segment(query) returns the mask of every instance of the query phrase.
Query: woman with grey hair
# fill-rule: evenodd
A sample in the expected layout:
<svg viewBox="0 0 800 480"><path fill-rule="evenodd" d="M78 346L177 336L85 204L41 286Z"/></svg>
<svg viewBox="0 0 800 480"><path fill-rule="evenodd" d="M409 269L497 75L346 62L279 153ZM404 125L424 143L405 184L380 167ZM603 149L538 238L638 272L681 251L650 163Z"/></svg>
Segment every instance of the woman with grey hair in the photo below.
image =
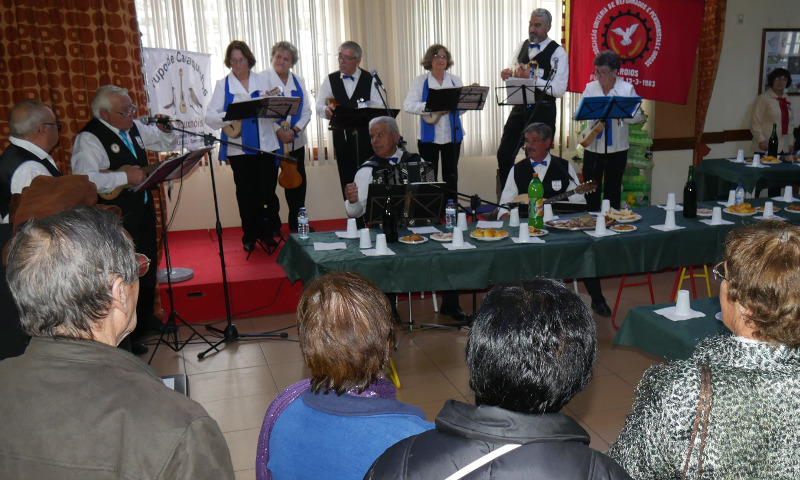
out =
<svg viewBox="0 0 800 480"><path fill-rule="evenodd" d="M273 45L270 52L272 67L260 73L265 76L271 88L278 88L280 95L300 98L298 114L275 120L274 126L278 139L282 146L277 152L297 159L296 166L282 161L283 175L296 168L299 175L299 185L295 186L297 182L283 184L285 197L288 208L288 223L290 231L297 232L299 209L305 205L305 199L307 188L307 178L305 168L305 153L306 139L305 130L311 119L311 103L312 99L308 93L303 78L290 71L297 63L299 59L297 48L291 43L287 41L281 41ZM275 189L274 183L267 187Z"/></svg>

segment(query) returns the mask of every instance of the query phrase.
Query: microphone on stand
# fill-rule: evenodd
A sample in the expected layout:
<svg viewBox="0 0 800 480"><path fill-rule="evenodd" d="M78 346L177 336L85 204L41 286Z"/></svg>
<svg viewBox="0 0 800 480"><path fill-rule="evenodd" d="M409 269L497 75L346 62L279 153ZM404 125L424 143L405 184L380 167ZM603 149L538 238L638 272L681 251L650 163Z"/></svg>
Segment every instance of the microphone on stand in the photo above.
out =
<svg viewBox="0 0 800 480"><path fill-rule="evenodd" d="M140 122L146 125L155 124L159 124L169 126L170 123L174 121L179 121L178 119L168 118L164 118L148 116L141 116L139 119Z"/></svg>

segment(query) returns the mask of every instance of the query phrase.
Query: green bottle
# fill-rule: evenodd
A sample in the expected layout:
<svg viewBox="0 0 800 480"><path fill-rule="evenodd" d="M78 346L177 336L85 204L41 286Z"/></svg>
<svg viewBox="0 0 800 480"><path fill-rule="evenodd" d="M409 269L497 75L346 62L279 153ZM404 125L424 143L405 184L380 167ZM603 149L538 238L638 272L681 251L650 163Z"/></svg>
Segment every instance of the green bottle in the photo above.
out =
<svg viewBox="0 0 800 480"><path fill-rule="evenodd" d="M528 187L529 207L529 216L528 225L540 229L544 227L543 216L543 210L544 190L543 185L539 179L538 174L534 172L533 177Z"/></svg>

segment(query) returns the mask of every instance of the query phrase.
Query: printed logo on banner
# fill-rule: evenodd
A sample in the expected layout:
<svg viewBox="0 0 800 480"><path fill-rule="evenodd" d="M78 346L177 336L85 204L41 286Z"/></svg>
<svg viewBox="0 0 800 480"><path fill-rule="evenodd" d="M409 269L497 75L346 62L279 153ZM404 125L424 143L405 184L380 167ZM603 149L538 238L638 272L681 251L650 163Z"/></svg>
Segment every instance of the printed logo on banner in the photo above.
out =
<svg viewBox="0 0 800 480"><path fill-rule="evenodd" d="M603 26L599 30L593 29L593 49L595 54L599 53L598 39L602 39L602 47L615 52L620 56L623 65L628 62L632 63L642 58L647 66L651 65L658 55L660 49L661 31L661 25L655 12L648 8L649 12L637 11L630 9L624 12L620 11L616 15L609 12L605 18L600 18L598 24Z"/></svg>

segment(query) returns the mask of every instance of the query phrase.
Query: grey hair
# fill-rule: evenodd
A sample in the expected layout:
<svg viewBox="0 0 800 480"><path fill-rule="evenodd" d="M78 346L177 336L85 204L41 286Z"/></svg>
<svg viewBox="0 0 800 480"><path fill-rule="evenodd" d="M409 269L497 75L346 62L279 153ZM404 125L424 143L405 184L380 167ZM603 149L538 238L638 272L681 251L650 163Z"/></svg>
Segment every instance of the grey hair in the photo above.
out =
<svg viewBox="0 0 800 480"><path fill-rule="evenodd" d="M552 25L552 17L551 13L547 10L543 8L537 8L532 11L531 17L536 17L545 19L548 26Z"/></svg>
<svg viewBox="0 0 800 480"><path fill-rule="evenodd" d="M609 50L605 50L598 53L593 61L593 65L596 67L600 67L605 66L612 70L619 70L621 66L621 60L619 56L614 52Z"/></svg>
<svg viewBox="0 0 800 480"><path fill-rule="evenodd" d="M374 126L381 124L386 124L387 128L390 133L399 134L399 128L397 123L395 119L391 117L387 116L380 116L372 119L369 123L369 127L370 129Z"/></svg>
<svg viewBox="0 0 800 480"><path fill-rule="evenodd" d="M523 134L524 135L534 132L538 133L540 135L542 140L547 139L552 140L553 136L552 129L547 125L543 123L539 122L535 122L530 124L524 129Z"/></svg>
<svg viewBox="0 0 800 480"><path fill-rule="evenodd" d="M51 109L39 100L27 99L14 104L9 114L9 130L11 135L15 137L22 138L26 137L35 132L38 127L46 120L46 112Z"/></svg>
<svg viewBox="0 0 800 480"><path fill-rule="evenodd" d="M354 50L354 55L357 59L362 57L362 50L361 46L357 43L353 41L344 41L339 47L339 51L346 49L350 49Z"/></svg>
<svg viewBox="0 0 800 480"><path fill-rule="evenodd" d="M97 90L91 104L92 112L94 117L100 119L100 110L109 110L113 107L111 98L115 96L124 96L130 98L129 95L128 89L112 85L103 85L97 89Z"/></svg>
<svg viewBox="0 0 800 480"><path fill-rule="evenodd" d="M283 50L287 51L291 54L292 58L292 67L296 64L299 59L299 54L297 49L291 42L285 41L279 41L271 47L270 58L273 58L278 51L279 50Z"/></svg>
<svg viewBox="0 0 800 480"><path fill-rule="evenodd" d="M10 243L6 275L9 287L18 309L23 331L32 336L48 337L93 338L92 326L107 316L112 306L113 298L111 290L114 281L120 277L126 285L138 282L138 265L134 252L133 242L123 229L121 219L109 211L91 207L80 206L54 214L41 219L28 221L20 227Z"/></svg>

